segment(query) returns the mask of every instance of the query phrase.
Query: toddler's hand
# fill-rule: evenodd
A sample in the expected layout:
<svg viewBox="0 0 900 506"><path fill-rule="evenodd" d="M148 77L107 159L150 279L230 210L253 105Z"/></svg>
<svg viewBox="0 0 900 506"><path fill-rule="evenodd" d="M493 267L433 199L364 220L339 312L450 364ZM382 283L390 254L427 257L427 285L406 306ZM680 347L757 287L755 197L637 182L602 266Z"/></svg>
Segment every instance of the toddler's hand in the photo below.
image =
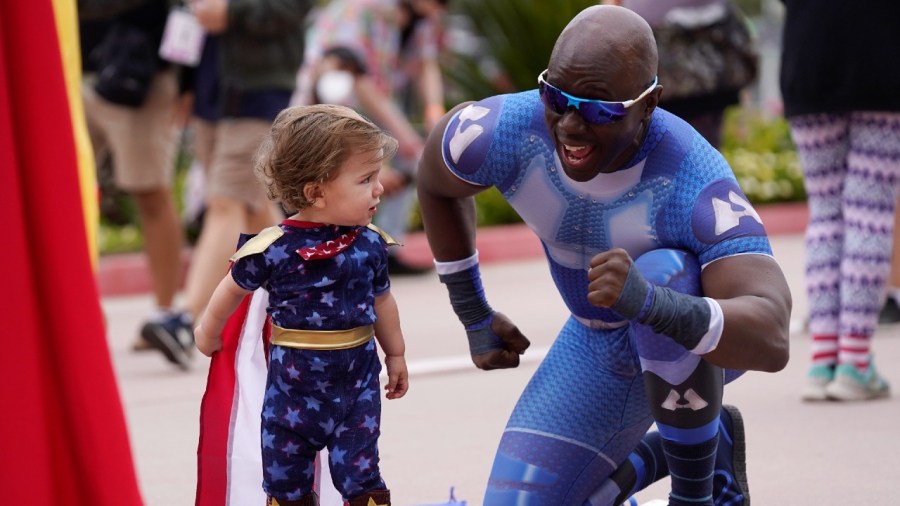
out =
<svg viewBox="0 0 900 506"><path fill-rule="evenodd" d="M408 374L407 365L403 356L385 356L385 364L387 368L388 376L388 384L384 387L387 391L387 399L397 399L403 397L408 390L409 385L408 380Z"/></svg>

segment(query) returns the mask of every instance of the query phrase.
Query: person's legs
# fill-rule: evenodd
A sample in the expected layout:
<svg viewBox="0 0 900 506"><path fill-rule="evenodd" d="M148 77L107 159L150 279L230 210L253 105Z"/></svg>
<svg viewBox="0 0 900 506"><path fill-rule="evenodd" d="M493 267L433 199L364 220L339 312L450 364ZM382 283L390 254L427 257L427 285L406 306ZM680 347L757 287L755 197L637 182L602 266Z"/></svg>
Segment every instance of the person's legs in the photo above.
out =
<svg viewBox="0 0 900 506"><path fill-rule="evenodd" d="M390 504L390 493L381 475L378 442L381 426L381 389L379 375L382 369L374 339L365 344L346 350L336 350L332 355L340 353L340 364L352 364L352 376L357 379L347 380L347 368L326 367L320 372L310 363L307 368L319 384L344 386L328 392L332 399L341 399L332 405L340 404L342 408L334 421L334 428L324 427L328 437L329 468L334 486L342 495L350 506L368 506L370 498L376 504ZM314 397L324 400L321 390Z"/></svg>
<svg viewBox="0 0 900 506"><path fill-rule="evenodd" d="M148 259L157 307L163 310L170 309L179 284L181 246L183 242L183 232L172 193L172 185L178 138L174 118L178 94L174 72L167 71L158 74L154 79L144 105L138 108L119 106L104 101L87 85L83 91L94 146L100 150L101 157L107 146L112 153L116 186L128 192L135 199L139 221L144 237L144 247Z"/></svg>
<svg viewBox="0 0 900 506"><path fill-rule="evenodd" d="M107 144L112 154L116 186L130 193L136 204L139 222L144 238L144 251L148 260L157 310L141 328L141 335L146 341L149 325L174 325L175 316L171 312L174 299L179 287L181 267L180 258L184 234L172 193L172 185L178 140L178 129L174 122L178 96L176 77L172 71L164 71L155 76L145 102L138 108L120 106L106 102L87 85L82 89L95 146L103 150Z"/></svg>
<svg viewBox="0 0 900 506"><path fill-rule="evenodd" d="M158 307L168 309L173 306L174 296L178 292L181 270L181 251L184 243L181 222L178 216L171 188L160 188L154 190L131 193L136 203L140 225L144 240L144 247L151 273L155 298Z"/></svg>
<svg viewBox="0 0 900 506"><path fill-rule="evenodd" d="M719 442L717 446L712 494L714 504L719 505L740 506L749 504L749 486L746 473L746 453L744 424L739 410L735 406L723 405L719 418ZM669 475L669 471L662 437L657 430L647 433L634 451L592 495L589 503L593 506L618 506L624 504L633 495ZM735 375L726 373L726 383Z"/></svg>
<svg viewBox="0 0 900 506"><path fill-rule="evenodd" d="M214 290L228 269L228 258L234 253L240 233L257 233L264 227L274 225L281 220L267 196L264 187L257 179L253 170L255 153L270 127L270 122L253 119L234 119L223 121L215 125L213 133L212 152L207 165L207 209L203 227L195 247L186 285L185 299L187 308L193 318L197 320L205 308Z"/></svg>
<svg viewBox="0 0 900 506"><path fill-rule="evenodd" d="M598 487L638 444L652 422L629 329L593 330L572 317L566 324L520 398L508 422L497 451L484 499L485 506L516 504L545 505L583 505Z"/></svg>
<svg viewBox="0 0 900 506"><path fill-rule="evenodd" d="M839 115L809 115L790 119L791 132L803 170L809 213L809 222L806 232L806 286L809 302L810 332L812 339L812 363L802 395L803 400L826 400L825 387L833 378L838 359L838 319L841 305L840 284L840 264L843 256L844 220L841 198L847 169L846 162L849 135L847 118Z"/></svg>
<svg viewBox="0 0 900 506"><path fill-rule="evenodd" d="M894 223L894 206L896 202L900 153L900 113L857 112L850 115L849 150L847 157L847 172L842 195L845 230L840 268L841 275L838 364L835 379L826 389L829 398L840 400L861 400L888 395L888 386L873 369L870 352L871 338L875 331L882 290L890 269L890 253Z"/></svg>
<svg viewBox="0 0 900 506"><path fill-rule="evenodd" d="M318 409L305 409L304 396L313 399L319 395L312 377L299 382L296 378L296 371L310 371L308 356L316 353L303 350L274 346L270 350L265 392L261 417L261 452L263 475L262 485L271 505L273 498L280 504L295 504L291 501L303 501L313 495L315 455L322 448L327 437L321 426L334 414L335 405L328 403Z"/></svg>
<svg viewBox="0 0 900 506"><path fill-rule="evenodd" d="M415 203L415 194L414 177L410 176L415 173L417 160L409 160L399 156L393 160L391 171L399 178L408 177L404 186L387 193L387 182L386 185L386 193L382 195L377 214L374 218L374 223L403 245L410 226L410 215ZM423 274L432 270L434 265L412 265L401 258L401 248L390 248L388 254L388 267L390 275L414 275Z"/></svg>
<svg viewBox="0 0 900 506"><path fill-rule="evenodd" d="M247 230L247 213L244 202L211 194L207 199L207 208L202 229L193 250L190 268L188 272L185 289L185 307L195 321L199 319L216 287L228 270L228 260L234 252L240 232Z"/></svg>
<svg viewBox="0 0 900 506"><path fill-rule="evenodd" d="M408 232L410 216L415 200L415 189L411 185L397 191L389 196L382 196L374 222L378 226L403 245ZM391 275L415 275L427 273L434 269L432 265L413 265L402 259L401 252L402 248L390 248L388 254L388 270Z"/></svg>
<svg viewBox="0 0 900 506"><path fill-rule="evenodd" d="M207 168L207 211L198 241L194 248L185 288L185 309L176 314L175 325L150 325L145 336L172 362L187 368L189 353L193 346L192 325L205 308L215 288L227 272L229 257L234 253L240 233L254 233L261 230L263 221L268 227L278 222L272 211L259 214L261 209L271 209L265 190L254 174L253 165L256 150L270 127L270 122L254 119L238 119L212 124L199 120L194 122L195 158Z"/></svg>

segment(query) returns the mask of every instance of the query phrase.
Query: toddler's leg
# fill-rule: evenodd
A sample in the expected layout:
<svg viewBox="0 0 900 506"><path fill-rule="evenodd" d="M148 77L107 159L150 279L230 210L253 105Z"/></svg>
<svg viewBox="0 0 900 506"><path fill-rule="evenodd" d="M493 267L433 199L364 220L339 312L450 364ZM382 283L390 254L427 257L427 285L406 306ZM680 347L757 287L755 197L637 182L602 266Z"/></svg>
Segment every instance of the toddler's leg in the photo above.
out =
<svg viewBox="0 0 900 506"><path fill-rule="evenodd" d="M333 483L337 489L352 506L359 504L367 506L370 496L378 505L390 504L390 495L380 473L378 445L381 423L381 391L379 377L381 366L375 347L375 341L371 340L367 344L347 350L337 350L329 353L346 355L339 363L344 364L340 371L344 376L351 375L357 380L330 378L329 385L344 385L340 388L330 387L329 396L333 398L339 395L341 408L333 418L324 419L321 425L328 435L329 464ZM323 384L321 388L326 389L328 385Z"/></svg>

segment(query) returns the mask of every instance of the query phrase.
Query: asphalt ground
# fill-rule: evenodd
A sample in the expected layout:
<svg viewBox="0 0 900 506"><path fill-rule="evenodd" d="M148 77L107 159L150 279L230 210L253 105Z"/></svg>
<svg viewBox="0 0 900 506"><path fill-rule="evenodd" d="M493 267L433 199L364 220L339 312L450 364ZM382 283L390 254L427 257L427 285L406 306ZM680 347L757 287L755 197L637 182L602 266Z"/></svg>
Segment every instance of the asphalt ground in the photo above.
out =
<svg viewBox="0 0 900 506"><path fill-rule="evenodd" d="M384 403L380 447L382 469L396 505L405 506L446 502L451 485L457 498L471 506L480 504L498 441L514 403L568 315L555 290L535 239L530 244L521 230L511 228L499 242L511 250L507 256L496 255L482 265L484 283L492 305L512 318L533 343L518 369L487 372L476 370L469 360L465 337L448 303L445 290L433 273L417 277L394 277L393 291L400 307L411 373L411 389L405 398ZM806 372L810 340L802 325L807 306L803 283L803 241L799 232L772 235L773 250L789 281L794 300L790 363L779 374L749 373L726 387L725 402L740 406L746 423L748 471L754 506L900 504L900 472L896 464L900 449L900 404L896 397L861 403L804 403L798 398ZM108 323L108 340L127 420L139 482L147 506L176 506L193 504L196 481L196 453L200 402L205 386L209 361L197 353L190 372L179 372L155 352L136 353L130 349L143 318L153 309L150 295L107 295L101 300ZM875 335L873 349L880 372L896 389L900 387L900 326L883 325ZM664 480L638 495L640 502L666 497L669 484ZM766 228L778 228L774 219Z"/></svg>

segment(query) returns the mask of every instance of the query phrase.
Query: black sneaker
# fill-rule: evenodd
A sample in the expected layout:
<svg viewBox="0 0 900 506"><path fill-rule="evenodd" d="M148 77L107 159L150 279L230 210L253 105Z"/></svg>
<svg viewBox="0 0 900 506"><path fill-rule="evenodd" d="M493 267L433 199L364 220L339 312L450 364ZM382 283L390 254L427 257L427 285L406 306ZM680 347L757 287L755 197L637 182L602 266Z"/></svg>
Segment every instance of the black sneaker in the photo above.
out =
<svg viewBox="0 0 900 506"><path fill-rule="evenodd" d="M893 297L887 296L884 304L880 311L878 321L879 324L890 324L900 322L900 307Z"/></svg>
<svg viewBox="0 0 900 506"><path fill-rule="evenodd" d="M150 321L144 324L141 330L141 336L156 349L160 351L165 355L166 359L184 370L190 369L191 356L194 345L193 326L190 318L184 313L175 313L159 321Z"/></svg>
<svg viewBox="0 0 900 506"><path fill-rule="evenodd" d="M750 506L749 488L746 471L746 454L744 425L742 417L737 407L729 405L723 405L720 416L719 429L719 445L716 458L713 491L713 496L717 505L742 506Z"/></svg>

